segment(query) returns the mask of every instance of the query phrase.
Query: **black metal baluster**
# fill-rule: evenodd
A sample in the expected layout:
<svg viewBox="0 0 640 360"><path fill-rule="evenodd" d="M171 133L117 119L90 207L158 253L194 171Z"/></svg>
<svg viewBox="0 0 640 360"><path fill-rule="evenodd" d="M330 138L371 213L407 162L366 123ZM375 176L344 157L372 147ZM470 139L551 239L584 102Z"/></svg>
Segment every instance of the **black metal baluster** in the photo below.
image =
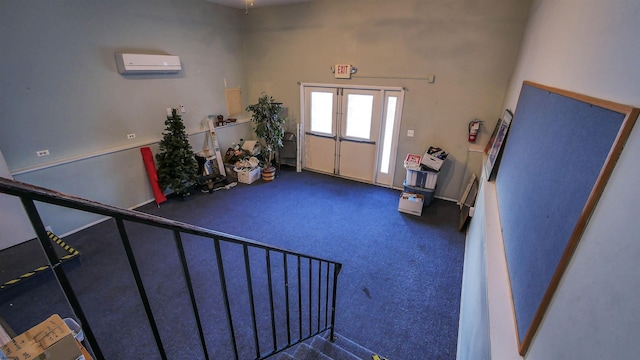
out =
<svg viewBox="0 0 640 360"><path fill-rule="evenodd" d="M149 298L144 288L140 274L131 243L124 227L124 223L122 219L116 219L116 223L118 226L118 230L120 233L120 240L122 240L122 244L129 260L129 264L138 288L144 309L147 314L147 319L149 319L149 325L151 325L151 330L155 339L162 359L166 359L167 355L164 350L160 333L151 309L151 305L149 302Z"/></svg>
<svg viewBox="0 0 640 360"><path fill-rule="evenodd" d="M235 336L233 322L230 307L226 282L226 277L224 273L224 269L222 259L220 244L219 238L213 238L216 255L217 265L223 297L224 304L228 322L235 358L237 360L239 359L238 349Z"/></svg>
<svg viewBox="0 0 640 360"><path fill-rule="evenodd" d="M309 316L309 335L311 335L312 331L312 312L313 314L312 307L312 260L313 259L309 258L309 272L308 276L309 280L309 297L308 301L309 309L308 308Z"/></svg>
<svg viewBox="0 0 640 360"><path fill-rule="evenodd" d="M322 266L322 262L318 260L318 298L317 319L317 331L320 332L321 320L320 322L321 310L321 287L322 281L321 283Z"/></svg>
<svg viewBox="0 0 640 360"><path fill-rule="evenodd" d="M291 344L290 312L289 291L288 267L287 257L288 256L285 252L283 254L284 279L285 293L286 319L287 329L287 345L290 346Z"/></svg>
<svg viewBox="0 0 640 360"><path fill-rule="evenodd" d="M301 259L299 255L297 257L297 266L298 288L298 303L299 331L299 335L298 340L302 339L302 291L301 270Z"/></svg>
<svg viewBox="0 0 640 360"><path fill-rule="evenodd" d="M59 260L51 242L48 237L44 226L33 200L20 197L32 225L36 233L38 239L48 259L49 264L73 312L79 320L91 349L96 357L100 359L104 357L78 299L75 294L69 281L68 280L64 271L59 265Z"/></svg>
<svg viewBox="0 0 640 360"><path fill-rule="evenodd" d="M325 298L325 328L328 327L328 322L329 294L329 283L330 263L326 262L327 266L326 277Z"/></svg>
<svg viewBox="0 0 640 360"><path fill-rule="evenodd" d="M276 331L275 316L273 296L272 275L270 255L270 250L266 248L266 258L267 274L268 282L269 298L271 318L271 323L273 346L273 351L277 351L277 338Z"/></svg>
<svg viewBox="0 0 640 360"><path fill-rule="evenodd" d="M145 310L148 319L159 351L162 359L167 359L156 322L154 318L153 314L142 280L129 239L124 226L123 220L117 217L116 221L122 243L125 249L134 277L135 281L143 303Z"/></svg>
<svg viewBox="0 0 640 360"><path fill-rule="evenodd" d="M253 290L251 268L248 251L248 246L244 243L243 247L245 266L245 272L247 280L248 288L248 292L251 309L252 329L253 330L254 344L256 352L256 357L260 359L260 353L258 333L257 329L256 316L255 304Z"/></svg>
<svg viewBox="0 0 640 360"><path fill-rule="evenodd" d="M335 263L334 266L333 287L331 315L331 322L330 341L334 341L335 335L335 318L336 300L337 290L338 278L342 265L338 263Z"/></svg>
<svg viewBox="0 0 640 360"><path fill-rule="evenodd" d="M202 349L206 360L210 359L209 358L206 342L198 309L194 291L188 267L185 253L181 237L180 232L174 229L174 237L179 254L179 257L182 265L183 271L188 289L193 310L200 339L202 345Z"/></svg>

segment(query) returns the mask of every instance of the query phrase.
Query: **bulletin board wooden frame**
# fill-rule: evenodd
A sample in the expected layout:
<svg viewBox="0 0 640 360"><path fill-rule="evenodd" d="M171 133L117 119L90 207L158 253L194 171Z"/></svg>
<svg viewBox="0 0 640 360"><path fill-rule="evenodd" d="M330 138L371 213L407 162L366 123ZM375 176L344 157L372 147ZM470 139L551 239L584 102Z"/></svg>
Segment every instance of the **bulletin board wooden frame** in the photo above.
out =
<svg viewBox="0 0 640 360"><path fill-rule="evenodd" d="M586 227L636 121L640 110L636 108L560 89L524 81L496 179L496 190L515 317L516 332L520 354L526 353Z"/></svg>

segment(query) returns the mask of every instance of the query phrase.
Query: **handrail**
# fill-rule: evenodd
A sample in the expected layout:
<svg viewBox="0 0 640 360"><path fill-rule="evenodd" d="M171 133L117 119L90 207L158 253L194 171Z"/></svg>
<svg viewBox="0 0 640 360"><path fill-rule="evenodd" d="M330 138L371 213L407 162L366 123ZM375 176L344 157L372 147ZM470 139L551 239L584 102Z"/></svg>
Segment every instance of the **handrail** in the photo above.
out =
<svg viewBox="0 0 640 360"><path fill-rule="evenodd" d="M323 258L270 245L256 241L173 220L133 210L124 209L40 187L0 177L0 192L21 197L28 197L38 201L60 206L76 209L114 218L118 217L128 221L159 227L170 230L178 229L182 232L194 235L207 237L216 236L237 244L246 244L263 249L270 249L290 255L298 255L320 261L334 263L334 261Z"/></svg>
<svg viewBox="0 0 640 360"><path fill-rule="evenodd" d="M133 276L162 360L167 358L162 342L129 239L123 221L143 224L172 231L186 282L202 348L205 358L209 358L204 334L184 251L181 234L187 234L213 239L220 284L235 358L239 359L238 345L234 329L233 315L231 310L220 242L226 242L241 245L243 249L248 293L251 309L253 339L256 359L263 359L280 352L325 331L330 330L330 339L334 339L336 301L338 277L343 264L331 260L269 245L256 241L133 210L123 209L44 188L0 177L0 192L20 198L38 238L50 263L52 269L74 313L80 322L90 347L96 357L100 359L104 357L88 321L71 285L59 263L34 202L36 201L106 216L115 219L119 234L129 262ZM266 351L261 351L257 326L251 264L248 253L249 247L264 250L268 282L269 306L271 319L272 347ZM282 253L284 272L284 288L286 303L286 342L277 340L274 304L274 285L272 279L272 253ZM297 339L292 339L289 281L289 265L288 258L294 258L297 267L298 311L299 328ZM302 278L301 265L303 260L308 262L309 274L305 278L308 282L308 317L309 327L308 332L303 332ZM313 291L312 283L317 281L317 329L312 328ZM323 271L325 276L324 327L321 326ZM317 263L317 278L312 274L313 263ZM334 273L330 290L330 272ZM331 306L331 318L327 317Z"/></svg>

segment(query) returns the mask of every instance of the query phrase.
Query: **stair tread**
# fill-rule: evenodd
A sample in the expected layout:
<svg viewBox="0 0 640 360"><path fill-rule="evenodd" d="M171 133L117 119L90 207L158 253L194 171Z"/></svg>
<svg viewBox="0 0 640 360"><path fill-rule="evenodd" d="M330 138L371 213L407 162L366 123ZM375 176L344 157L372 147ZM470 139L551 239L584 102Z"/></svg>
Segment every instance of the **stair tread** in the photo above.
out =
<svg viewBox="0 0 640 360"><path fill-rule="evenodd" d="M375 353L368 349L335 332L335 340L332 342L328 340L329 334L328 332L306 340L302 342L282 353L276 359L281 360L370 360Z"/></svg>
<svg viewBox="0 0 640 360"><path fill-rule="evenodd" d="M301 343L294 353L293 358L297 360L333 360L332 358L322 353L318 350L304 343Z"/></svg>
<svg viewBox="0 0 640 360"><path fill-rule="evenodd" d="M285 352L283 352L278 355L277 360L295 360L295 358L291 355Z"/></svg>
<svg viewBox="0 0 640 360"><path fill-rule="evenodd" d="M371 359L374 352L360 345L337 333L335 333L335 338L333 342L334 344L355 356L358 359ZM329 333L324 336L328 337ZM324 341L328 341L326 337Z"/></svg>
<svg viewBox="0 0 640 360"><path fill-rule="evenodd" d="M361 358L348 351L336 344L329 341L323 337L317 336L312 340L311 346L326 355L333 359L350 360L361 360Z"/></svg>

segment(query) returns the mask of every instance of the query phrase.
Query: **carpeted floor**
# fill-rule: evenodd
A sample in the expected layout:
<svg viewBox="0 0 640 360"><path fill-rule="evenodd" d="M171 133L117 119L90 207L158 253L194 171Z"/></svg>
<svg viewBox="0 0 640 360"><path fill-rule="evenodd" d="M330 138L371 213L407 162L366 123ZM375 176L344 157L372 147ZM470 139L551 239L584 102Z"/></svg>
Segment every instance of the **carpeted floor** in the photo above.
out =
<svg viewBox="0 0 640 360"><path fill-rule="evenodd" d="M344 266L339 281L336 330L350 339L391 359L455 359L465 234L457 231L458 209L455 204L437 199L418 217L397 212L399 191L308 172L297 173L284 168L273 183L258 182L208 194L198 193L184 200L172 199L158 208L152 203L137 210L341 262ZM148 328L113 221L108 221L63 239L81 252L80 258L63 265L83 305L107 359L158 357L153 348L153 337ZM140 225L126 224L152 306L158 313L159 327L170 359L195 359L203 357L198 349L196 332L179 266L171 233ZM226 325L220 304L208 304L206 300L220 297L212 244L204 239L184 237L185 249L200 305L210 352L217 358L225 358L229 348L220 337ZM20 333L55 312L70 317L70 312L50 274L43 274L32 280L0 292L0 315ZM241 283L245 276L234 269L238 249L222 247L229 260L229 283ZM237 338L250 341L248 318L238 320ZM233 307L247 301L240 291L230 290ZM3 256L22 256L19 249L11 248L14 253L0 252L0 272L4 263ZM241 349L242 356L251 356L251 350Z"/></svg>

